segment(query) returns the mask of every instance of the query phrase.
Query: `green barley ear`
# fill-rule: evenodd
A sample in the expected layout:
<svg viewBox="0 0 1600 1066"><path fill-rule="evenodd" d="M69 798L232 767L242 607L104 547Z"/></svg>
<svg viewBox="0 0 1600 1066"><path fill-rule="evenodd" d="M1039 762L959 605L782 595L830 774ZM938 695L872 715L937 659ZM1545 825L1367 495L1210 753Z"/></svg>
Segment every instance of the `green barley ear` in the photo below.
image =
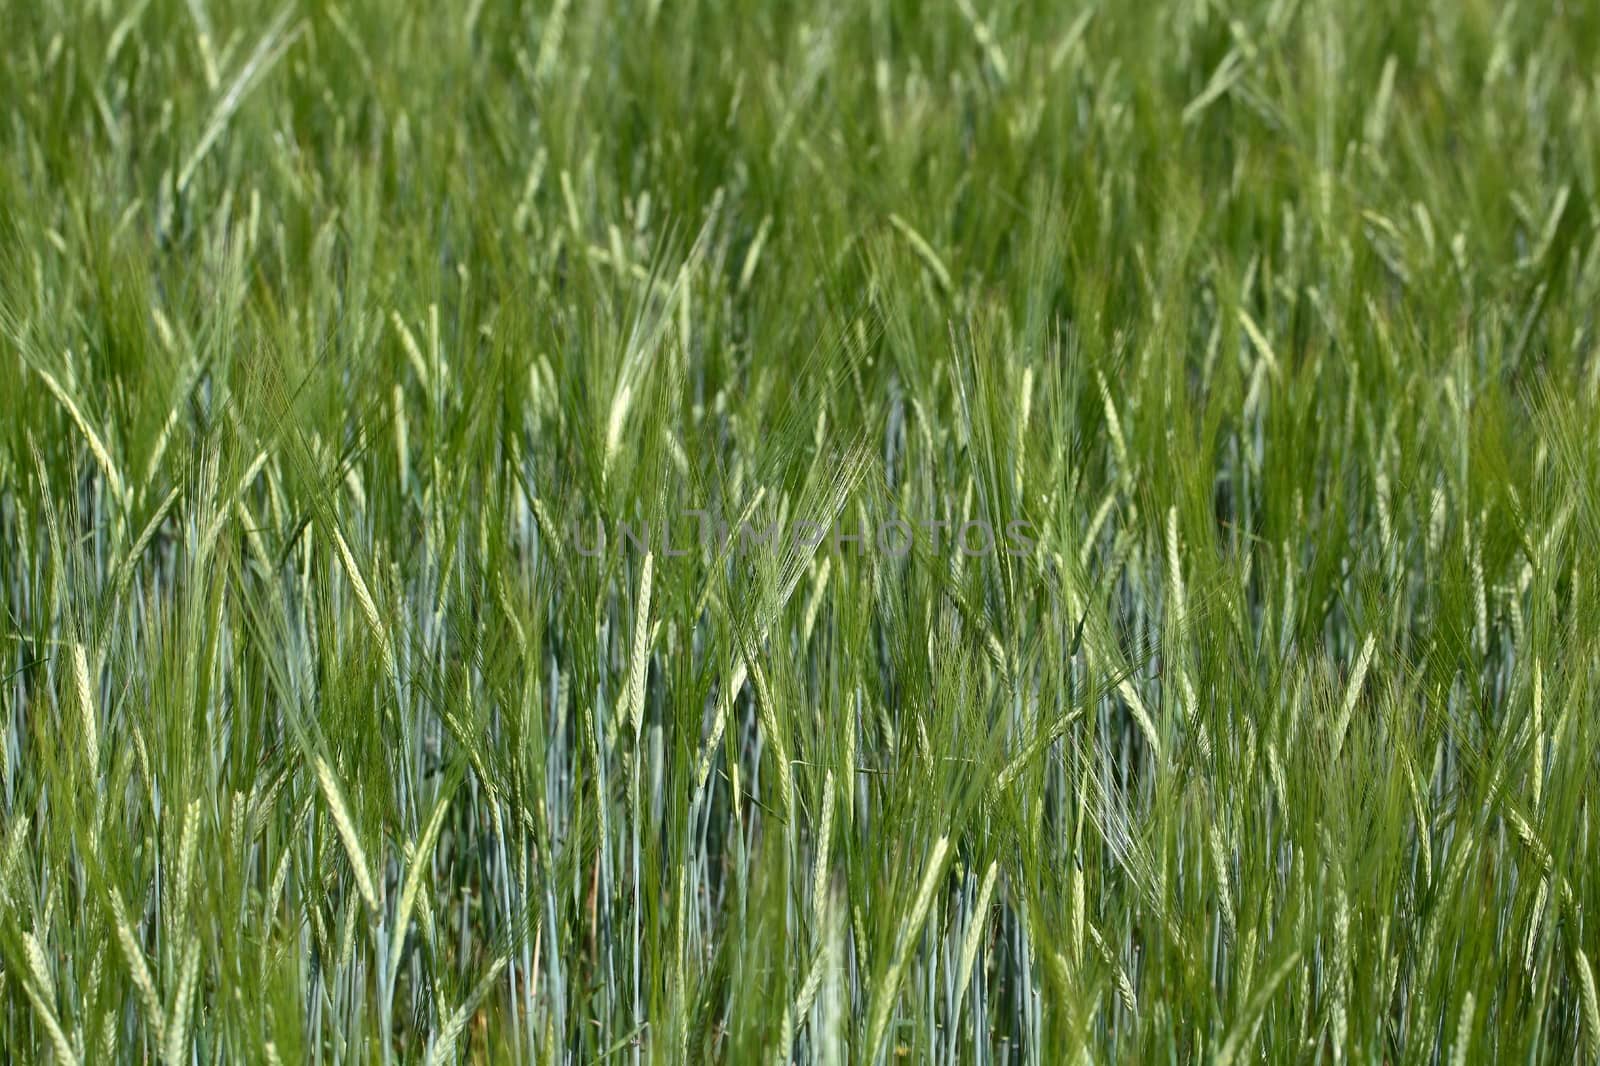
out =
<svg viewBox="0 0 1600 1066"><path fill-rule="evenodd" d="M1331 741L1332 756L1336 759L1340 753L1349 724L1359 699L1376 646L1376 636L1368 633L1353 669L1338 716L1332 728Z"/></svg>
<svg viewBox="0 0 1600 1066"><path fill-rule="evenodd" d="M1246 1004L1240 1016L1230 1027L1229 1032L1217 1055L1217 1063L1221 1066L1231 1066L1255 1041L1263 1015L1272 997L1283 982L1293 973L1299 961L1299 953L1290 954L1257 989Z"/></svg>
<svg viewBox="0 0 1600 1066"><path fill-rule="evenodd" d="M157 1045L162 1044L165 1027L165 1017L152 974L146 961L143 949L129 920L123 899L114 886L110 891L110 902L116 934L142 1007L153 1031Z"/></svg>
<svg viewBox="0 0 1600 1066"><path fill-rule="evenodd" d="M1475 1000L1472 992L1468 991L1463 998L1455 1036L1455 1042L1451 1054L1451 1066L1466 1066L1471 1042L1473 1017L1475 1009Z"/></svg>
<svg viewBox="0 0 1600 1066"><path fill-rule="evenodd" d="M944 861L949 849L948 837L940 837L935 843L925 866L923 876L911 906L902 921L895 943L894 954L887 970L877 981L866 1031L866 1056L869 1061L877 1060L900 984L916 940L920 936L938 884L944 873Z"/></svg>
<svg viewBox="0 0 1600 1066"><path fill-rule="evenodd" d="M39 989L32 985L24 984L24 990L29 1000L33 1005L48 1038L56 1063L60 1066L76 1066L79 1060L71 1044L63 1030L54 1010Z"/></svg>
<svg viewBox="0 0 1600 1066"><path fill-rule="evenodd" d="M652 552L646 551L641 566L641 574L634 609L634 630L619 709L607 723L607 751L611 749L615 742L618 729L624 723L630 726L637 746L642 729L645 688L648 679L650 647L650 601L652 589L654 561Z"/></svg>
<svg viewBox="0 0 1600 1066"><path fill-rule="evenodd" d="M1582 1007L1582 1026L1587 1057L1591 1060L1600 1060L1600 996L1596 990L1596 980L1592 966L1582 948L1574 945L1573 949L1574 965L1577 975Z"/></svg>
<svg viewBox="0 0 1600 1066"><path fill-rule="evenodd" d="M459 1006L446 1015L438 1032L431 1042L426 1059L429 1066L437 1066L447 1061L453 1056L456 1043L477 1009L508 962L506 956L499 956L488 964L479 980Z"/></svg>
<svg viewBox="0 0 1600 1066"><path fill-rule="evenodd" d="M113 497L121 507L126 507L128 500L128 491L125 480L102 438L90 424L77 404L58 382L54 376L42 368L36 366L35 371L57 401L67 413L87 444L104 477ZM69 363L72 357L70 350L67 354Z"/></svg>
<svg viewBox="0 0 1600 1066"><path fill-rule="evenodd" d="M360 896L372 913L376 914L380 908L375 881L353 819L344 798L343 790L327 760L321 756L314 756L313 763L315 776L329 809L339 839L347 854Z"/></svg>
<svg viewBox="0 0 1600 1066"><path fill-rule="evenodd" d="M196 992L201 959L199 938L190 938L184 947L178 973L178 983L168 1015L169 1022L164 1047L164 1057L169 1066L180 1066L188 1060L190 1055L189 1030Z"/></svg>
<svg viewBox="0 0 1600 1066"><path fill-rule="evenodd" d="M449 811L450 791L441 789L426 823L408 859L408 867L394 912L387 955L388 960L381 987L385 1010L390 1009L403 956L403 951L413 909L426 889L426 882L430 875L434 847Z"/></svg>
<svg viewBox="0 0 1600 1066"><path fill-rule="evenodd" d="M392 677L395 672L394 652L390 632L381 615L365 578L341 532L335 526L331 531L341 564L355 594L366 620L379 644L388 671Z"/></svg>
<svg viewBox="0 0 1600 1066"><path fill-rule="evenodd" d="M72 660L76 699L81 717L85 762L91 779L99 777L100 754L97 700L94 691L84 647L81 643L73 643L72 648Z"/></svg>
<svg viewBox="0 0 1600 1066"><path fill-rule="evenodd" d="M959 1009L966 992L983 938L989 927L989 910L992 894L999 874L999 866L996 860L990 864L984 876L968 919L968 928L963 940L956 972L956 990L955 1013L959 1016Z"/></svg>
<svg viewBox="0 0 1600 1066"><path fill-rule="evenodd" d="M829 769L824 779L821 811L818 818L812 889L813 922L820 931L823 927L829 888L829 867L831 843L835 818L835 782L833 772Z"/></svg>

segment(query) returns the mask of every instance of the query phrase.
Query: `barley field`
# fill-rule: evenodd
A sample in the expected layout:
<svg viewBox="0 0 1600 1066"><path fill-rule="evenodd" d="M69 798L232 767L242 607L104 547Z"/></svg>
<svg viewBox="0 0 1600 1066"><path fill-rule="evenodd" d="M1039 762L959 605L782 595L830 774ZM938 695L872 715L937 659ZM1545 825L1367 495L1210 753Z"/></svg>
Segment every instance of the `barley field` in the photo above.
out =
<svg viewBox="0 0 1600 1066"><path fill-rule="evenodd" d="M1587 0L1069 0L464 0L0 0L0 1059L60 1063L1595 1063L1600 1060L1600 573L1600 6Z"/></svg>

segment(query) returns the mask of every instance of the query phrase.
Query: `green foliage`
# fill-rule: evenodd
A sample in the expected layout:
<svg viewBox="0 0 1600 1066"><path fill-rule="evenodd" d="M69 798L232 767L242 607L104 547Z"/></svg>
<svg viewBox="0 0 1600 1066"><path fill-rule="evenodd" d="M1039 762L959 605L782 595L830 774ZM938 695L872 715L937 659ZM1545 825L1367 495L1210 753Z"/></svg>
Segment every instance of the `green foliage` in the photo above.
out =
<svg viewBox="0 0 1600 1066"><path fill-rule="evenodd" d="M1595 795L1600 734L1600 357L1600 5L1482 0L845 3L229 0L0 3L0 774L0 1056L73 1061L1559 1062L1600 1060ZM966 556L951 538L964 522L1027 523L1028 549ZM804 519L870 540L751 547L739 534ZM900 556L869 543L893 517L955 525ZM579 552L596 526L655 530L650 548ZM691 508L729 524L727 550L699 545Z"/></svg>

